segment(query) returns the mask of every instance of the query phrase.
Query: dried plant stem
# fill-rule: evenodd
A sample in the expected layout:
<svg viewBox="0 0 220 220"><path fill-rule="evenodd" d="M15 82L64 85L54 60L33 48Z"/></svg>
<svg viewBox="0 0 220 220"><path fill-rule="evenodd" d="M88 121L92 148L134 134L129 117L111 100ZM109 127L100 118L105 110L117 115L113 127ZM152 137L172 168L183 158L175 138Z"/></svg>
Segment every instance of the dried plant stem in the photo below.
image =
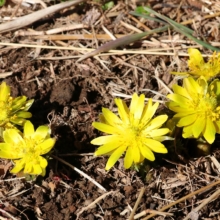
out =
<svg viewBox="0 0 220 220"><path fill-rule="evenodd" d="M173 206L185 200L190 198L195 195L200 193L216 185L220 184L220 180L217 180L219 181L210 184L204 187L189 194L183 197L172 203L169 203L171 204L165 206L158 211L164 211ZM155 216L157 214L152 214L148 216L141 220L146 220L151 218Z"/></svg>
<svg viewBox="0 0 220 220"><path fill-rule="evenodd" d="M74 0L72 1L62 2L62 3L54 5L51 6L24 16L22 17L20 17L12 21L7 22L2 24L0 24L0 33L2 33L10 31L24 27L29 25L39 20L44 17L61 10L77 4L82 2L85 0Z"/></svg>
<svg viewBox="0 0 220 220"><path fill-rule="evenodd" d="M25 179L25 177L18 177L20 178L16 177L18 178L13 178L0 180L0 183L5 182L13 181L17 181L23 179Z"/></svg>
<svg viewBox="0 0 220 220"><path fill-rule="evenodd" d="M129 220L133 220L134 215L139 204L144 193L145 189L145 187L142 187L140 191L139 195L137 199L134 207L130 215Z"/></svg>
<svg viewBox="0 0 220 220"><path fill-rule="evenodd" d="M206 199L197 207L190 212L184 219L184 220L188 220L190 217L192 220L192 216L196 215L194 214L198 215L198 211L200 210L212 200L219 196L220 194L220 189L219 189L214 193L210 196L210 197Z"/></svg>
<svg viewBox="0 0 220 220"><path fill-rule="evenodd" d="M161 48L159 49L160 51L150 50L152 49L148 50L109 50L108 53L103 54L99 54L99 56L103 56L106 55L108 56L113 54L111 53L115 53L116 55L125 54L140 54L159 55L164 55L173 56L175 55L188 57L189 55L188 53L180 52L179 51L177 55L176 52L159 52L161 51L165 50L174 49L172 48ZM96 50L92 48L88 48L70 47L54 46L40 45L26 44L16 43L11 43L3 42L5 43L0 42L0 45L5 46L12 46L17 47L38 48L50 49L59 50L66 50L85 51L93 51ZM205 55L204 53L203 57L210 57L212 56L207 54ZM69 59L70 59L70 57L66 58Z"/></svg>
<svg viewBox="0 0 220 220"><path fill-rule="evenodd" d="M106 189L93 179L83 172L69 163L62 159L54 155L51 155L51 157L57 160L73 169L73 170L77 172L83 176L94 184L99 188L104 191L108 191Z"/></svg>
<svg viewBox="0 0 220 220"><path fill-rule="evenodd" d="M143 216L147 214L151 214L150 213L157 215L166 216L173 216L174 214L173 213L163 212L153 210L149 209L145 210L139 213L134 216L134 219L138 219Z"/></svg>
<svg viewBox="0 0 220 220"><path fill-rule="evenodd" d="M85 211L90 210L88 209L94 208L94 207L96 204L107 196L111 194L114 194L118 192L119 191L112 191L108 192L104 194L99 197L94 201L87 206L83 208L82 209L81 211L77 213L77 220L81 214Z"/></svg>
<svg viewBox="0 0 220 220"><path fill-rule="evenodd" d="M0 212L7 216L8 217L13 220L18 220L15 218L10 214L4 210L0 208Z"/></svg>
<svg viewBox="0 0 220 220"><path fill-rule="evenodd" d="M217 169L220 174L220 164L217 159L213 156L210 156L210 158Z"/></svg>
<svg viewBox="0 0 220 220"><path fill-rule="evenodd" d="M95 154L93 153L79 153L81 154L75 153L69 153L65 154L61 154L59 155L63 157L74 156L83 156L81 157L86 156L92 156Z"/></svg>

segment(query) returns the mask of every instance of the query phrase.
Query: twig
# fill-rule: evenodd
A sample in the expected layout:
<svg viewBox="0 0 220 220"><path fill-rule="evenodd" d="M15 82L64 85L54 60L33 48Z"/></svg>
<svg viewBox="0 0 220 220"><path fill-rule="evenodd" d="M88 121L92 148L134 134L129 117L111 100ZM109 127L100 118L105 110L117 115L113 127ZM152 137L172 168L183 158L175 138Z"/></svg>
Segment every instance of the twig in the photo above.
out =
<svg viewBox="0 0 220 220"><path fill-rule="evenodd" d="M139 204L144 193L145 189L145 187L142 187L138 197L136 201L135 205L130 215L129 220L133 220L134 215Z"/></svg>
<svg viewBox="0 0 220 220"><path fill-rule="evenodd" d="M163 82L160 78L156 76L151 76L154 77L158 82L159 83L164 87L162 88L166 88L165 89L168 93L173 94L173 91Z"/></svg>
<svg viewBox="0 0 220 220"><path fill-rule="evenodd" d="M97 56L121 55L119 54L136 54L140 55L140 54L159 55L163 55L172 56L176 55L180 56L189 57L189 55L188 53L180 52L178 51L177 55L175 52L159 52L155 50L149 49L151 50L109 50L108 53L100 54ZM76 47L68 47L56 46L38 45L28 44L14 43L0 42L0 45L5 46L13 46L19 48L19 47L36 48L52 49L57 50L66 50L85 51L93 51L96 49L90 48L85 48L87 47L82 48ZM159 48L161 49L156 49L161 51L165 50L174 49L172 48ZM213 55L206 54L202 54L203 57L210 57ZM66 58L69 59L70 59L70 57Z"/></svg>
<svg viewBox="0 0 220 220"><path fill-rule="evenodd" d="M31 30L29 31L19 30L15 32L15 36L27 36L44 35L38 38L36 36L36 39L41 39L45 37L50 37L50 36L47 35L52 35L51 37L54 37L54 34L66 31L85 28L88 26L84 24L73 24L75 25L70 25L57 28L52 29L45 31L37 31ZM57 35L59 36L63 36L63 35ZM57 40L57 38L53 38L56 40ZM64 37L65 36L67 35L64 35Z"/></svg>
<svg viewBox="0 0 220 220"><path fill-rule="evenodd" d="M128 95L120 93L113 92L111 93L113 97L120 97L127 98L131 99L133 97L130 95ZM164 104L165 102L166 101L152 99L153 102L158 102ZM145 101L147 101L152 98L145 98Z"/></svg>
<svg viewBox="0 0 220 220"><path fill-rule="evenodd" d="M106 189L93 179L83 172L69 163L62 159L54 155L51 155L51 157L70 167L71 168L86 178L94 184L99 188L104 191L108 191Z"/></svg>
<svg viewBox="0 0 220 220"><path fill-rule="evenodd" d="M219 196L220 194L220 189L219 189L214 193L210 196L210 197L206 199L197 207L190 212L184 219L184 220L188 220L189 218L193 219L192 216L196 216L194 215L198 216L198 211L204 207L206 205L212 200Z"/></svg>
<svg viewBox="0 0 220 220"><path fill-rule="evenodd" d="M11 16L10 19L11 20L14 18L18 10L22 4L23 1L21 0L19 0L18 4Z"/></svg>
<svg viewBox="0 0 220 220"><path fill-rule="evenodd" d="M210 156L210 158L217 169L220 174L220 165L216 158L214 156Z"/></svg>
<svg viewBox="0 0 220 220"><path fill-rule="evenodd" d="M17 181L18 180L25 179L25 177L17 177L19 178L14 178L8 179L0 180L0 184L2 182Z"/></svg>
<svg viewBox="0 0 220 220"><path fill-rule="evenodd" d="M107 196L111 194L114 194L118 192L119 191L112 191L108 192L104 194L99 197L94 201L91 203L86 207L82 208L82 210L81 211L77 213L77 220L79 216L80 215L85 211L94 207L95 204L99 202L99 201L103 199Z"/></svg>
<svg viewBox="0 0 220 220"><path fill-rule="evenodd" d="M69 46L65 47L61 46L56 46L38 45L30 44L14 43L0 42L0 45L5 46L13 46L19 48L19 47L36 48L52 49L57 50L66 50L85 51L93 51L96 49L84 47L83 48L77 47L73 47ZM176 53L172 52L163 52L153 51L151 49L149 50L110 50L108 51L110 52L105 54L108 55L110 53L123 54L141 54L160 55L177 55ZM188 53L178 52L179 57L180 56L184 56L188 57L189 55ZM161 49L159 51L167 50L166 51L170 49L170 50L174 48L159 48ZM203 57L211 57L211 55L203 55ZM101 57L101 54L100 55Z"/></svg>
<svg viewBox="0 0 220 220"><path fill-rule="evenodd" d="M83 156L81 157L86 156L92 156L95 154L93 153L79 153L81 154L77 153L69 153L65 154L60 154L58 155L62 157L75 156Z"/></svg>
<svg viewBox="0 0 220 220"><path fill-rule="evenodd" d="M10 214L4 210L0 208L0 212L1 212L8 217L13 220L18 220L15 218Z"/></svg>
<svg viewBox="0 0 220 220"><path fill-rule="evenodd" d="M30 32L26 32L26 34L29 35L41 35L39 36L33 36L34 39L38 39L49 40L49 41L54 40L78 40L82 39L87 40L93 40L94 36L95 35L89 34L80 34L68 35L70 34L62 35L59 34L55 35L42 35L46 33L42 31L35 31L34 34L33 34ZM96 38L99 40L112 40L111 36L110 36L106 34L96 34ZM23 36L23 32L24 34L25 32L17 31L19 32L16 32L18 36ZM120 34L116 34L115 36L118 38L123 37L126 35Z"/></svg>
<svg viewBox="0 0 220 220"><path fill-rule="evenodd" d="M17 196L22 194L32 189L30 188L26 190L24 190L22 191L10 196L10 195L8 195L8 199L10 197L10 198L17 197Z"/></svg>
<svg viewBox="0 0 220 220"><path fill-rule="evenodd" d="M149 209L145 210L141 212L134 216L134 219L137 219L147 214L151 213L156 215L167 216L173 216L174 214L173 213L163 212L158 211Z"/></svg>
<svg viewBox="0 0 220 220"><path fill-rule="evenodd" d="M49 7L32 13L16 19L12 21L7 22L2 24L0 24L0 33L8 32L9 31L22 28L22 27L27 26L35 22L48 15L56 12L63 9L84 1L85 0L74 0L72 1L62 2L62 3L54 5Z"/></svg>
<svg viewBox="0 0 220 220"><path fill-rule="evenodd" d="M163 208L159 209L159 211L164 211L173 206L185 200L190 198L195 195L200 193L216 185L220 184L220 180L217 180L219 181L210 184L204 187L189 194L181 198L174 202L169 204L169 205L164 206ZM152 214L148 216L141 220L147 220L155 216L157 214Z"/></svg>

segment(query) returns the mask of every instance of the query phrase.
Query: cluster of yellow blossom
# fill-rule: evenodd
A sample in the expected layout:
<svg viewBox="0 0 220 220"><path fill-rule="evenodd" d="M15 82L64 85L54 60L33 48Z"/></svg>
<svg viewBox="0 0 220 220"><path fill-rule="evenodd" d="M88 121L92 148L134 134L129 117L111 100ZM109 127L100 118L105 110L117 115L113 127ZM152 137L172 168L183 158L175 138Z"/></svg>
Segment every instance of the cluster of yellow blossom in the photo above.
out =
<svg viewBox="0 0 220 220"><path fill-rule="evenodd" d="M123 100L116 98L115 102L118 108L118 116L106 108L102 108L102 114L100 117L100 122L94 122L93 126L97 129L109 135L102 136L94 139L90 143L101 146L96 150L95 155L110 155L106 166L106 170L110 169L125 152L124 163L124 167L129 168L134 164L140 164L145 158L151 161L155 159L153 152L160 153L167 153L167 149L161 142L165 140L170 140L173 138L166 136L170 130L162 125L168 120L168 115L161 115L153 117L158 107L158 103L153 104L151 98L146 105L144 103L145 97L142 93L139 97L135 92L132 97L131 103L129 109ZM220 80L215 78L220 72L220 54L214 53L206 64L200 52L196 49L189 49L188 52L190 57L188 64L190 71L181 73L177 72L172 73L187 77L183 79L183 86L173 85L173 91L174 93L167 95L168 101L167 105L169 109L176 113L173 118L177 127L182 127L183 132L182 135L185 138L202 138L210 144L214 143L216 133L220 133Z"/></svg>
<svg viewBox="0 0 220 220"><path fill-rule="evenodd" d="M100 116L100 122L93 122L93 127L107 134L103 136L95 138L91 143L99 146L95 153L96 156L103 155L110 155L106 167L107 170L114 166L121 156L124 155L124 167L129 168L133 165L141 163L145 158L151 161L156 160L153 152L166 154L168 152L166 147L161 142L174 139L170 136L170 130L164 125L169 117L165 114L154 117L160 103L153 103L151 98L145 105L145 96L134 93L129 108L122 99L116 98L115 103L118 108L118 115L106 108L102 108L102 113ZM196 49L188 49L190 59L188 60L189 72L172 72L175 74L185 76L182 86L175 84L173 86L173 93L167 95L167 107L175 113L172 119L171 119L175 126L182 128L182 134L183 138L190 138L201 139L209 144L214 142L216 133L220 133L220 81L217 77L220 73L220 54L214 53L212 57L206 63L200 52ZM32 116L28 111L34 100L27 101L27 97L21 96L16 98L10 97L10 88L4 81L0 86L0 158L11 159L14 161L15 165L11 172L16 173L22 171L27 174L44 176L47 164L47 160L42 156L48 153L53 147L55 143L55 139L50 137L50 130L48 126L40 126L35 130L31 122L26 120ZM18 125L23 128L23 133L18 129Z"/></svg>
<svg viewBox="0 0 220 220"><path fill-rule="evenodd" d="M48 126L42 126L38 127L35 131L32 123L25 119L31 118L32 114L28 111L33 103L34 99L27 101L27 96L20 96L14 99L10 94L10 88L4 81L0 86L0 139L1 137L0 146L0 158L11 159L15 164L14 168L10 171L13 173L17 173L22 171L26 174L35 175L45 175L45 169L47 165L47 160L43 157L41 155L47 154L53 147L55 143L55 139L50 137L49 128ZM20 131L18 126L23 129L23 132Z"/></svg>
<svg viewBox="0 0 220 220"><path fill-rule="evenodd" d="M207 143L211 144L214 142L216 133L220 133L220 81L217 77L220 73L220 54L213 53L212 57L206 63L204 60L199 50L190 48L188 51L190 59L189 58L188 65L190 70L189 73L180 73L176 72L173 74L186 75L189 77L183 78L183 86L173 85L173 89L174 93L167 96L170 101L168 104L169 108L176 113L174 117L177 121L177 126L183 128L183 138L200 138L204 139Z"/></svg>

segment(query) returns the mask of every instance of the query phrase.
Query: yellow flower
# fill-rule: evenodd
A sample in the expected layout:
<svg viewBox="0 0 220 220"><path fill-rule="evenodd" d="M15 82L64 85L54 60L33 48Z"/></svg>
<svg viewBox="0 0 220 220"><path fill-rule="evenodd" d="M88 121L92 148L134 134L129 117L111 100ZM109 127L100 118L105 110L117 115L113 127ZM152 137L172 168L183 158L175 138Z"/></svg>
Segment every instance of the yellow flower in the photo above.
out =
<svg viewBox="0 0 220 220"><path fill-rule="evenodd" d="M168 104L168 107L173 111L177 113L173 116L178 120L177 127L183 127L183 138L195 138L204 137L206 141L210 144L214 142L216 133L220 133L220 81L217 79L208 84L204 77L200 77L199 79L195 80L191 77L183 79L183 87L174 84L173 88L174 94L169 94L167 97L171 100Z"/></svg>
<svg viewBox="0 0 220 220"><path fill-rule="evenodd" d="M131 98L130 111L123 100L116 98L115 102L118 108L119 117L113 113L109 109L103 108L102 111L102 122L94 122L92 125L97 129L111 135L103 136L99 137L91 141L92 144L97 145L101 145L95 153L96 156L101 155L107 154L111 154L106 165L106 170L110 169L122 155L125 151L124 165L125 169L130 168L133 163L137 164L141 162L146 158L151 161L155 160L153 152L160 153L167 153L167 150L164 145L159 142L170 139L166 136L162 136L169 132L169 129L165 128L160 128L167 119L167 115L161 115L152 119L158 107L159 103L152 104L152 99L149 100L147 105L144 105L144 101L145 97L143 94L139 96L135 93Z"/></svg>
<svg viewBox="0 0 220 220"><path fill-rule="evenodd" d="M15 98L11 97L10 94L10 88L4 81L0 86L0 127L8 128L9 127L13 127L13 124L22 125L24 124L26 118L30 118L32 116L30 112L27 112L28 110L31 106L34 100L33 99L28 101L26 96L22 96Z"/></svg>
<svg viewBox="0 0 220 220"><path fill-rule="evenodd" d="M188 64L190 71L188 72L172 72L172 74L179 75L188 76L190 75L196 78L202 76L206 78L206 80L209 80L211 78L216 77L219 73L220 75L220 53L216 54L216 52L214 52L212 56L208 61L209 62L205 62L199 50L193 48L189 48L191 49L188 49L189 57Z"/></svg>
<svg viewBox="0 0 220 220"><path fill-rule="evenodd" d="M26 121L24 125L24 132L23 137L17 129L6 129L3 134L4 143L0 143L0 157L7 159L13 159L15 163L15 167L10 171L13 173L17 173L23 170L23 172L28 174L35 175L40 175L45 176L45 171L47 164L47 160L41 156L49 152L53 147L55 143L55 138L50 138L48 126L39 126L35 132L33 125L30 121Z"/></svg>

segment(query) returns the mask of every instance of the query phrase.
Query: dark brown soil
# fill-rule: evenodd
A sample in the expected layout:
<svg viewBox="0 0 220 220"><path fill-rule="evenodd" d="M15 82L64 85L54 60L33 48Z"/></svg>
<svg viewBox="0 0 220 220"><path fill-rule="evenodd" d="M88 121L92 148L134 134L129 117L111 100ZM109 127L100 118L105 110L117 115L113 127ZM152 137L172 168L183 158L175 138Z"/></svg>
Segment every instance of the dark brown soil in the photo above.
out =
<svg viewBox="0 0 220 220"><path fill-rule="evenodd" d="M153 54L147 55L140 52L149 49L163 49L162 52L173 52L172 47L177 47L186 54L186 47L195 47L194 43L174 31L162 33L151 35L143 40L119 49L138 50L139 54L112 54L96 57L92 57L77 63L77 59L88 51L40 49L24 47L0 46L0 77L10 85L13 96L23 95L36 100L30 110L33 115L31 120L36 127L43 124L49 124L57 141L52 154L71 164L91 177L105 188L106 193L70 167L55 158L50 158L46 176L39 177L35 180L20 178L9 173L13 163L6 160L1 160L0 214L1 219L25 219L34 220L40 219L51 220L86 219L90 220L97 219L113 220L128 219L138 197L141 188L146 187L135 214L148 209L157 210L170 203L219 179L219 171L214 166L210 157L205 157L192 159L187 149L190 144L183 141L177 155L173 142L166 143L170 154L161 156L153 163L146 163L139 172L132 170L124 170L122 158L109 172L105 171L106 157L94 157L95 146L90 144L91 140L101 134L90 125L97 120L103 106L115 110L114 101L115 93L131 95L135 92L143 93L148 97L157 97L148 90L158 91L163 94L167 93L155 77L156 76L169 86L173 81L170 71L185 70L187 57L162 54ZM138 6L145 5L144 1L115 1L115 7L109 11L103 11L99 1L85 3L59 12L27 27L0 35L1 42L33 44L41 44L53 46L72 46L80 48L96 48L108 40L90 39L43 41L29 35L22 36L15 31L28 31L28 27L36 31L44 31L73 24L81 24L89 21L88 27L64 32L63 35L104 34L103 26L114 35L119 34L125 35L136 33L134 28L145 31L144 27L154 29L163 25L154 21L139 19L135 20L128 14ZM169 1L148 1L148 5L156 11L169 17L178 22L194 19L198 16L205 17L206 13L202 11L202 1ZM219 186L215 186L173 206L165 211L173 214L173 217L156 215L154 219L170 219L181 220L204 200L214 193ZM188 24L200 36L210 42L219 42L219 35L215 33L215 29L209 29L217 24L216 17ZM199 210L199 219L219 219L220 200L217 198ZM0 14L2 18L11 16L18 3L9 1L4 7L0 8ZM38 4L28 7L20 6L15 16L23 16L43 8ZM213 155L216 159L220 159L218 148L214 148ZM173 37L177 39L177 43L165 42ZM215 3L208 5L203 5L212 11ZM165 106L161 105L160 111L166 111ZM211 53L207 50L202 49L205 54ZM53 2L44 3L49 7ZM8 78L3 75L10 72ZM67 58L72 56L78 56L78 58ZM103 196L99 202L95 200Z"/></svg>

